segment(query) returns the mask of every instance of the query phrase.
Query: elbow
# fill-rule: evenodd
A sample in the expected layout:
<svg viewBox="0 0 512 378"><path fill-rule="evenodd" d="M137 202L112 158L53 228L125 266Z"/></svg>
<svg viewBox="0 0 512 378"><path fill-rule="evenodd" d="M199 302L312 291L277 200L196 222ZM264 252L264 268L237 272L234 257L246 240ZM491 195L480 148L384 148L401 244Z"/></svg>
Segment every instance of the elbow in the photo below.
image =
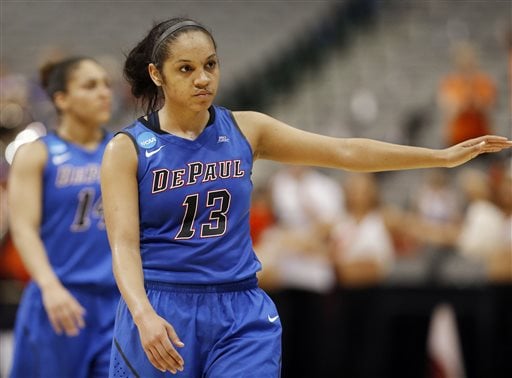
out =
<svg viewBox="0 0 512 378"><path fill-rule="evenodd" d="M337 167L350 172L370 172L375 171L369 167L368 162L368 156L364 155L364 151L358 151L358 149L348 143L344 143L339 149L337 153L336 161L338 162Z"/></svg>

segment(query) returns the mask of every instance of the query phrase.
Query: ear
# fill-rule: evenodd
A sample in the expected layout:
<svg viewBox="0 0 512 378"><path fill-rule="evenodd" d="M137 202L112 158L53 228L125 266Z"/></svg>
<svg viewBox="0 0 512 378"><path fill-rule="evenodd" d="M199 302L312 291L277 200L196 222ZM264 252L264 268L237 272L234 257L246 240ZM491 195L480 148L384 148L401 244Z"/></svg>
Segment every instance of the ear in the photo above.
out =
<svg viewBox="0 0 512 378"><path fill-rule="evenodd" d="M56 107L60 110L66 110L67 106L68 107L67 94L61 91L59 91L54 94L53 99Z"/></svg>
<svg viewBox="0 0 512 378"><path fill-rule="evenodd" d="M155 84L157 86L162 86L162 81L160 73L156 66L152 63L151 62L148 66L148 71L150 76L152 80Z"/></svg>

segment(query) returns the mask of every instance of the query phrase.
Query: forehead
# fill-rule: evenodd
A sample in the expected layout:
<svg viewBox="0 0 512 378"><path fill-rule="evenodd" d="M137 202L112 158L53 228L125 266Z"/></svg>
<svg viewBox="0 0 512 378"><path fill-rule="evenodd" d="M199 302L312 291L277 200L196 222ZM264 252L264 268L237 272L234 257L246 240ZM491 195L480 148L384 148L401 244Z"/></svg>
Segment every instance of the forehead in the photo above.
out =
<svg viewBox="0 0 512 378"><path fill-rule="evenodd" d="M83 60L70 72L69 81L85 81L90 79L103 78L107 76L105 69L97 63L91 60Z"/></svg>
<svg viewBox="0 0 512 378"><path fill-rule="evenodd" d="M211 38L211 37L204 32L197 30L193 30L184 32L177 36L177 38L170 43L170 59L185 59L198 58L203 55L209 56L215 53L215 47Z"/></svg>

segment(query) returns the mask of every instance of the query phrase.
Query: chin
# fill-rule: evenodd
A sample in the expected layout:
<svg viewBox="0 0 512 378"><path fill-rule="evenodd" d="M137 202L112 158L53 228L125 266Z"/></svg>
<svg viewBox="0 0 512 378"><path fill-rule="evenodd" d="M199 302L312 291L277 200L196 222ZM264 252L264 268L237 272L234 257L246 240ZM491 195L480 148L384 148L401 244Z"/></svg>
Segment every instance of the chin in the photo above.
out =
<svg viewBox="0 0 512 378"><path fill-rule="evenodd" d="M111 118L111 112L104 114L99 114L97 118L98 124L99 122L102 126L103 125L109 122Z"/></svg>
<svg viewBox="0 0 512 378"><path fill-rule="evenodd" d="M203 111L209 109L213 102L213 100L209 100L207 101L202 101L192 105L191 108L195 111Z"/></svg>

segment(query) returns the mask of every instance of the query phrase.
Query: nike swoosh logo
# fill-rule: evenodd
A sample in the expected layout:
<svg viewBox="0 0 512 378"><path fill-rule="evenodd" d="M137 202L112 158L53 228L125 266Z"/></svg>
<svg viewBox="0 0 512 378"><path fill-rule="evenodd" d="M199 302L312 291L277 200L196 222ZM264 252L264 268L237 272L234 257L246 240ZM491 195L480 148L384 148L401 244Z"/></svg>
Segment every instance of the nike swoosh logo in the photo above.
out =
<svg viewBox="0 0 512 378"><path fill-rule="evenodd" d="M65 154L57 155L53 156L52 160L53 164L58 165L59 165L65 162L71 158L71 154L69 153L63 153Z"/></svg>
<svg viewBox="0 0 512 378"><path fill-rule="evenodd" d="M146 158L148 158L153 155L160 151L164 146L160 146L158 149L151 151L147 151L146 149L145 154Z"/></svg>
<svg viewBox="0 0 512 378"><path fill-rule="evenodd" d="M269 314L268 317L269 322L274 323L279 317L278 315L273 317L272 318Z"/></svg>

